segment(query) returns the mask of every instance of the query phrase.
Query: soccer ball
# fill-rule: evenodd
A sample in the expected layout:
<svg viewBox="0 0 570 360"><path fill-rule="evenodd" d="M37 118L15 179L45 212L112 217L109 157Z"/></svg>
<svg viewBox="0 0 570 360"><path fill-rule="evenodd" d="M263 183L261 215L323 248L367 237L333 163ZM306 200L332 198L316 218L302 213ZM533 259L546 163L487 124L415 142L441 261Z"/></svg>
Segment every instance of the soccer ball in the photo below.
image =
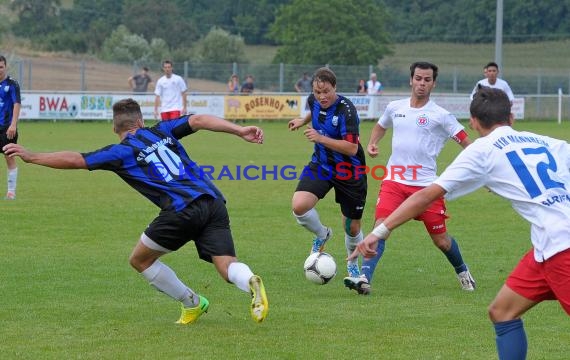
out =
<svg viewBox="0 0 570 360"><path fill-rule="evenodd" d="M304 269L305 277L310 281L316 284L322 285L327 283L335 277L337 268L334 258L330 254L323 252L317 252L310 255L305 261L304 265Z"/></svg>

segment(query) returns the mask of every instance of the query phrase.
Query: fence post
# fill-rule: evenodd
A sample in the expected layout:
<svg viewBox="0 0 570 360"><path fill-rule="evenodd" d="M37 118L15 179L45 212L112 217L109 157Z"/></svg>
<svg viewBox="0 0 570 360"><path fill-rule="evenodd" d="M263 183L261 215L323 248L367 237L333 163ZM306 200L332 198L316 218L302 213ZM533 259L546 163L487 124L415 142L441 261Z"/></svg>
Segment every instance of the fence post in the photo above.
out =
<svg viewBox="0 0 570 360"><path fill-rule="evenodd" d="M537 69L537 99L536 112L536 116L539 117L541 112L541 79L542 81L541 70L539 69Z"/></svg>
<svg viewBox="0 0 570 360"><path fill-rule="evenodd" d="M562 116L562 88L559 88L558 91L558 122L559 126L561 124Z"/></svg>
<svg viewBox="0 0 570 360"><path fill-rule="evenodd" d="M457 74L457 68L458 67L454 66L453 79L453 93L457 93L457 81L458 83Z"/></svg>
<svg viewBox="0 0 570 360"><path fill-rule="evenodd" d="M32 64L31 60L29 60L27 61L28 67L28 90L32 90Z"/></svg>
<svg viewBox="0 0 570 360"><path fill-rule="evenodd" d="M86 91L85 76L85 68L86 68L85 64L85 60L81 60L80 67L80 75L81 73L80 82L81 82L80 85L81 91Z"/></svg>
<svg viewBox="0 0 570 360"><path fill-rule="evenodd" d="M233 62L232 69L232 74L238 74L238 64L235 62Z"/></svg>
<svg viewBox="0 0 570 360"><path fill-rule="evenodd" d="M184 78L185 82L186 82L189 76L189 72L188 61L184 61Z"/></svg>
<svg viewBox="0 0 570 360"><path fill-rule="evenodd" d="M23 74L23 70L24 60L18 62L18 77L17 79L22 85L24 80Z"/></svg>
<svg viewBox="0 0 570 360"><path fill-rule="evenodd" d="M284 64L282 63L280 63L279 68L279 92L282 93L284 88Z"/></svg>

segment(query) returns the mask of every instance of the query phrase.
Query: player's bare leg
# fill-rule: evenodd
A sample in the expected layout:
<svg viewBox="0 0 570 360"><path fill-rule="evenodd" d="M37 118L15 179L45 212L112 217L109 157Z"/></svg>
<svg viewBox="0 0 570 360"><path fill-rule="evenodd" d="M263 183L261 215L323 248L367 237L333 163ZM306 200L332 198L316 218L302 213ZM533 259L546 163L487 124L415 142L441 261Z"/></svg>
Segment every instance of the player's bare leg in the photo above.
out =
<svg viewBox="0 0 570 360"><path fill-rule="evenodd" d="M511 289L507 285L503 285L488 309L489 316L494 325L496 336L497 351L500 359L522 359L526 358L527 348L527 342L526 335L521 317L523 314L537 304L537 303L518 294Z"/></svg>
<svg viewBox="0 0 570 360"><path fill-rule="evenodd" d="M475 291L476 283L471 274L468 267L463 260L459 247L455 239L446 233L435 234L429 233L435 246L439 248L444 254L452 266L453 266L462 289L468 291Z"/></svg>
<svg viewBox="0 0 570 360"><path fill-rule="evenodd" d="M164 248L149 238L143 233L139 241L133 250L129 259L130 264L134 268L154 287L159 291L180 302L182 307L182 313L180 319L176 322L182 324L187 324L195 322L203 313L207 312L209 305L208 300L204 297L200 296L180 280L171 268L159 260L161 256L172 251Z"/></svg>

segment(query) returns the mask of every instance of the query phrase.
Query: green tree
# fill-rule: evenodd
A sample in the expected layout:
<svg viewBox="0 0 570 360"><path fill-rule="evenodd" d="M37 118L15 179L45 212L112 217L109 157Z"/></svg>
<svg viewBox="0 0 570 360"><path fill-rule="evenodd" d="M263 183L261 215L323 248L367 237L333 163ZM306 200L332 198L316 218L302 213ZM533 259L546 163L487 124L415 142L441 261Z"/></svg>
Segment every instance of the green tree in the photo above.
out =
<svg viewBox="0 0 570 360"><path fill-rule="evenodd" d="M246 62L245 49L245 44L243 38L239 36L231 34L221 29L214 27L210 31L197 45L198 52L200 56L201 61L208 63L221 63Z"/></svg>
<svg viewBox="0 0 570 360"><path fill-rule="evenodd" d="M138 34L149 40L153 38L160 38L165 40L169 44L170 48L191 46L200 36L193 19L182 16L180 9L174 0L164 0L160 1L152 0L125 0L122 16L122 23L126 25L133 33Z"/></svg>
<svg viewBox="0 0 570 360"><path fill-rule="evenodd" d="M54 0L47 1L41 0L20 0L12 2L11 7L18 17L18 21L13 25L12 30L16 35L28 38L36 44L41 44L41 40L44 35L58 31L62 28L59 20L60 10L60 0Z"/></svg>
<svg viewBox="0 0 570 360"><path fill-rule="evenodd" d="M131 33L124 25L119 25L104 42L101 51L101 56L104 60L124 62L140 61L143 62L147 61L150 53L151 53L149 44L143 37Z"/></svg>
<svg viewBox="0 0 570 360"><path fill-rule="evenodd" d="M79 35L82 40L87 51L95 54L99 53L102 45L105 40L117 26L121 24L121 20L123 4L123 0L74 0L71 9L61 9L62 25L66 32Z"/></svg>
<svg viewBox="0 0 570 360"><path fill-rule="evenodd" d="M384 30L384 24L386 16L384 8L369 1L347 0L294 0L291 4L283 6L278 10L275 21L271 26L269 36L281 45L276 55L275 62L280 62L300 64L374 65L386 55L391 53L388 35Z"/></svg>

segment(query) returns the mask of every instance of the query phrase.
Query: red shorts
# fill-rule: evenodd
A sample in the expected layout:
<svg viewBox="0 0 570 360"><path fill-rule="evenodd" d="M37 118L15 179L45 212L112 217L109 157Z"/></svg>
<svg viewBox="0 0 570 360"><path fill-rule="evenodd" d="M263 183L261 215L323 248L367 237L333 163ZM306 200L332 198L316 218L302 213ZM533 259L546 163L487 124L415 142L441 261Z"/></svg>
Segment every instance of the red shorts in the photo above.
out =
<svg viewBox="0 0 570 360"><path fill-rule="evenodd" d="M161 120L165 121L166 120L172 120L181 117L181 111L170 111L166 112L161 112Z"/></svg>
<svg viewBox="0 0 570 360"><path fill-rule="evenodd" d="M384 180L381 185L376 206L375 217L376 220L386 218L401 204L409 197L416 192L424 188L421 186L412 186L403 184L388 180ZM445 220L449 217L445 215L446 210L443 197L436 200L430 205L428 209L414 219L423 222L429 234L441 234L447 232Z"/></svg>
<svg viewBox="0 0 570 360"><path fill-rule="evenodd" d="M570 315L570 249L565 250L542 262L535 261L532 248L521 260L506 280L506 285L516 293L526 298L535 302L540 302L546 300L558 300L561 305L568 315Z"/></svg>

